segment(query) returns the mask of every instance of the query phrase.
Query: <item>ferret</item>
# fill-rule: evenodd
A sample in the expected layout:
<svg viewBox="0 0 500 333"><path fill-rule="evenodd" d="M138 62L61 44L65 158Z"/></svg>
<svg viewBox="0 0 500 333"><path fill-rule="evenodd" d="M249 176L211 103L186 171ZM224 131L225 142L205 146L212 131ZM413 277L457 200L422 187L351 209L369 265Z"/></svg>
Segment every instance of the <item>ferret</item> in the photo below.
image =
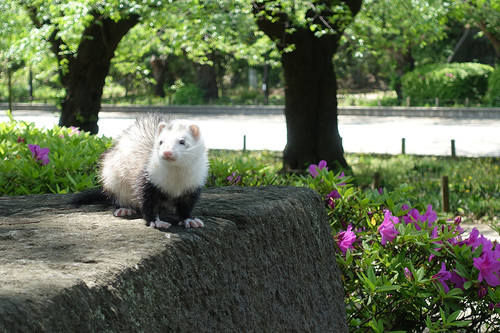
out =
<svg viewBox="0 0 500 333"><path fill-rule="evenodd" d="M195 228L204 227L204 223L199 219L192 216L193 209L199 198L208 174L208 159L205 144L199 126L183 120L172 120L160 114L150 113L137 119L117 140L113 146L103 154L100 164L100 180L102 184L101 194L112 202L115 206L114 216L121 217L131 215L141 212L147 226L168 229L172 224L160 220L159 213L161 208L174 208L180 219L179 225L183 225L187 228ZM91 199L83 194L73 202L82 204L101 201ZM94 193L94 199L100 196Z"/></svg>

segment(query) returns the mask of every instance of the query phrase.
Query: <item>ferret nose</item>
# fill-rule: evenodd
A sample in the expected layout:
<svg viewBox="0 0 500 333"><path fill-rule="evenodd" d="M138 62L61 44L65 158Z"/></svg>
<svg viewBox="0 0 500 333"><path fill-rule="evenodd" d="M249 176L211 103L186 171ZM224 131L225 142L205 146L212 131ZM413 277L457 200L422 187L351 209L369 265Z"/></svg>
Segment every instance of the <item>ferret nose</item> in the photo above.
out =
<svg viewBox="0 0 500 333"><path fill-rule="evenodd" d="M171 160L175 159L173 157L173 152L171 151L167 151L169 150L163 152L163 157L167 160Z"/></svg>

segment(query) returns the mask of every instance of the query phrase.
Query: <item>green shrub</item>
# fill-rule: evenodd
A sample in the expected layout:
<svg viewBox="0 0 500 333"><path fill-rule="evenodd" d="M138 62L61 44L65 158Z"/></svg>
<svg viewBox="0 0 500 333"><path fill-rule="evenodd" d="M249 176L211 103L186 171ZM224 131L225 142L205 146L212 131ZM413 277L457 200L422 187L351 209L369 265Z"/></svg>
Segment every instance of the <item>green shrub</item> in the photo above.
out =
<svg viewBox="0 0 500 333"><path fill-rule="evenodd" d="M500 67L498 67L489 75L488 82L488 90L487 97L490 103L495 106L500 106Z"/></svg>
<svg viewBox="0 0 500 333"><path fill-rule="evenodd" d="M486 65L474 63L452 63L450 64L435 64L424 66L406 74L402 78L402 91L404 96L412 99L419 100L432 99L437 98L441 99L464 100L468 98L472 100L479 100L486 94L488 87L488 75L493 71L493 67Z"/></svg>
<svg viewBox="0 0 500 333"><path fill-rule="evenodd" d="M341 271L345 292L346 310L350 331L369 332L452 332L479 331L498 332L498 321L500 314L500 252L500 245L485 238L475 228L468 236L460 226L461 218L449 219L436 213L431 205L420 203L412 206L409 200L411 189L406 183L394 190L380 189L361 191L351 185L352 178L329 171L323 160L317 166L312 164L309 169L310 175L303 177L297 185L307 186L315 190L323 196L337 246L336 259Z"/></svg>
<svg viewBox="0 0 500 333"><path fill-rule="evenodd" d="M12 118L9 122L0 123L0 183L0 195L22 195L42 193L64 193L75 192L98 186L97 169L97 164L100 154L106 150L111 144L111 140L107 138L98 138L85 132L81 132L74 128L68 128L56 126L52 129L37 129L33 123L17 121Z"/></svg>
<svg viewBox="0 0 500 333"><path fill-rule="evenodd" d="M210 160L210 172L207 183L208 186L215 187L230 186L234 185L239 186L254 186L277 185L290 185L295 179L294 175L280 174L281 155L275 152L265 151L260 151L248 152L240 156L234 156L234 154L226 151L215 150L210 152L209 156Z"/></svg>
<svg viewBox="0 0 500 333"><path fill-rule="evenodd" d="M200 88L193 84L185 84L187 85L182 84L176 88L174 93L172 97L172 104L185 105L191 104L189 105L199 105L204 104L204 92Z"/></svg>

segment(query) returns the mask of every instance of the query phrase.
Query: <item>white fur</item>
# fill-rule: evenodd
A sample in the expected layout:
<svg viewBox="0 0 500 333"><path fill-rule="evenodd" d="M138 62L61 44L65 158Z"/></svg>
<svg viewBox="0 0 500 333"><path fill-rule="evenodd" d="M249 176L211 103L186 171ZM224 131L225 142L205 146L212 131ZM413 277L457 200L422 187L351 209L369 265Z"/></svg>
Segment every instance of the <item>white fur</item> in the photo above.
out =
<svg viewBox="0 0 500 333"><path fill-rule="evenodd" d="M101 181L105 191L114 195L117 204L122 207L132 208L137 209L141 209L141 198L136 195L137 191L136 187L141 185L137 182L142 176L148 159L152 149L156 132L157 123L154 119L144 118L140 123L138 121L128 128L118 139L114 146L103 156L100 169L101 175Z"/></svg>
<svg viewBox="0 0 500 333"><path fill-rule="evenodd" d="M114 146L103 156L101 164L101 181L106 192L112 194L120 208L115 211L114 216L125 216L134 214L136 209L142 209L143 177L146 171L150 181L167 194L174 198L203 186L208 174L208 159L204 140L198 127L188 122L180 120L166 120L159 115L145 116L139 119L123 133ZM205 226L200 219L188 219L180 223L187 228L195 228ZM167 228L171 225L158 219L154 221L148 221L153 226L159 228ZM164 158L167 151L168 158Z"/></svg>
<svg viewBox="0 0 500 333"><path fill-rule="evenodd" d="M173 197L177 197L188 191L192 190L204 185L208 172L208 160L204 140L200 134L198 138L194 138L189 128L190 125L184 121L173 121L161 130L156 139L154 147L147 167L149 171L150 181L157 186ZM171 153L172 160L168 160L164 158L164 153L167 151ZM162 144L158 144L161 140Z"/></svg>

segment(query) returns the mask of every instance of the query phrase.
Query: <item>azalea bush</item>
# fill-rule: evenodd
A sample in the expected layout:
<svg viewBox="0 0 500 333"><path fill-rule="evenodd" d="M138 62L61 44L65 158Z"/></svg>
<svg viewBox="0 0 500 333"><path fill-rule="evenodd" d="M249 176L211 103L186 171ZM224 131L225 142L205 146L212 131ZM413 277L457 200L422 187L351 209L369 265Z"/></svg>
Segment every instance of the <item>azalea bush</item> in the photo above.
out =
<svg viewBox="0 0 500 333"><path fill-rule="evenodd" d="M410 205L410 186L402 185L393 191L382 189L362 191L351 185L353 178L340 173L336 175L328 169L325 162L309 167L309 175L302 177L296 185L309 186L323 196L337 247L336 259L342 274L345 292L348 323L351 331L382 332L394 331L407 332L421 332L427 328L429 332L486 331L499 331L500 307L500 246L484 237L475 228L468 234L460 226L460 217L450 220L439 216L430 205Z"/></svg>
<svg viewBox="0 0 500 333"><path fill-rule="evenodd" d="M100 154L106 150L111 144L111 140L107 138L96 138L88 133L79 131L75 128L68 128L56 126L51 129L38 129L34 123L13 120L12 116L9 122L0 123L0 195L23 195L41 193L66 193L80 191L84 189L98 186L97 170L96 165L99 159Z"/></svg>

